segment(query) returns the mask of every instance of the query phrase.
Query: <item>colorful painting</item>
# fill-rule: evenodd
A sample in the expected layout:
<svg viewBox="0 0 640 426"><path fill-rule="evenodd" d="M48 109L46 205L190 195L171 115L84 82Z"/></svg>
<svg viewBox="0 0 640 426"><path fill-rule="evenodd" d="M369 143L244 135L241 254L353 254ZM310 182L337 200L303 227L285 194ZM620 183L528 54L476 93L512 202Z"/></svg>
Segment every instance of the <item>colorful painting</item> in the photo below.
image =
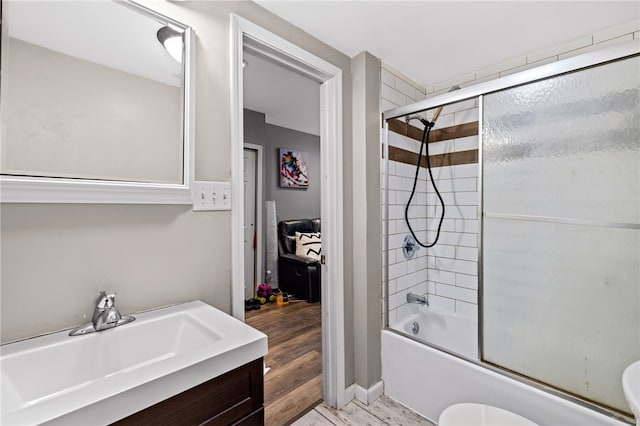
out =
<svg viewBox="0 0 640 426"><path fill-rule="evenodd" d="M307 166L307 152L296 151L284 148L280 148L280 187L287 188L308 188L309 184L309 180Z"/></svg>

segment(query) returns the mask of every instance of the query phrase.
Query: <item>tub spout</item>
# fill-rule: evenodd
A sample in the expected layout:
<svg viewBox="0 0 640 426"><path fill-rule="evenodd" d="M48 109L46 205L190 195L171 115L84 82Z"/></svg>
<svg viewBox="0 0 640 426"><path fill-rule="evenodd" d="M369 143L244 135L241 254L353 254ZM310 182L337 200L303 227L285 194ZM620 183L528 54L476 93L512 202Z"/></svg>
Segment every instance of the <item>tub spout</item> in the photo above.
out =
<svg viewBox="0 0 640 426"><path fill-rule="evenodd" d="M421 296L413 293L408 293L407 296L407 303L416 303L425 306L429 306L429 304L426 294L425 296Z"/></svg>

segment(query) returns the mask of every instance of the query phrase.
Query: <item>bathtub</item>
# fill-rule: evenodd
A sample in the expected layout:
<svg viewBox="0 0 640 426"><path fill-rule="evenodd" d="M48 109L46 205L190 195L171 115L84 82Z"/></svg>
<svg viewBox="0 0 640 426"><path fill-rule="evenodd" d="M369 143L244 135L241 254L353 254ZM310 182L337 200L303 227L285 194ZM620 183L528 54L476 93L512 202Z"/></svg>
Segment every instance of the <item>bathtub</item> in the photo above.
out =
<svg viewBox="0 0 640 426"><path fill-rule="evenodd" d="M436 423L442 411L452 404L464 402L482 403L502 408L523 416L541 425L605 425L628 426L625 422L533 386L526 384L486 367L427 345L414 339L426 340L433 344L477 361L477 332L474 328L475 320L463 317L430 311L421 307L409 318L392 325L393 330L382 330L382 372L385 394ZM414 321L419 324L420 329L415 336L412 329ZM402 336L398 332L407 334L413 338Z"/></svg>
<svg viewBox="0 0 640 426"><path fill-rule="evenodd" d="M412 307L413 314L391 326L395 330L408 335L423 342L427 342L431 344L472 359L478 359L477 319L466 317L417 305Z"/></svg>

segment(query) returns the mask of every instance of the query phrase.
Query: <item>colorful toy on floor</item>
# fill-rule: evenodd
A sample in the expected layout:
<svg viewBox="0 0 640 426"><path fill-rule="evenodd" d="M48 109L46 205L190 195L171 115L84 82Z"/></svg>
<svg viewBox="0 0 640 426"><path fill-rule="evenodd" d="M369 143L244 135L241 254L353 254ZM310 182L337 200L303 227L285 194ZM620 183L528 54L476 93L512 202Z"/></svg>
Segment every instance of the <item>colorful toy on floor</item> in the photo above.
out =
<svg viewBox="0 0 640 426"><path fill-rule="evenodd" d="M273 303L276 299L275 295L273 294L273 290L270 284L260 284L258 285L257 296L258 298L262 304L266 303L268 301Z"/></svg>
<svg viewBox="0 0 640 426"><path fill-rule="evenodd" d="M277 289L275 290L276 296L275 294L276 299L276 303L279 309L280 308L289 304L289 298L287 293L283 293L281 290Z"/></svg>

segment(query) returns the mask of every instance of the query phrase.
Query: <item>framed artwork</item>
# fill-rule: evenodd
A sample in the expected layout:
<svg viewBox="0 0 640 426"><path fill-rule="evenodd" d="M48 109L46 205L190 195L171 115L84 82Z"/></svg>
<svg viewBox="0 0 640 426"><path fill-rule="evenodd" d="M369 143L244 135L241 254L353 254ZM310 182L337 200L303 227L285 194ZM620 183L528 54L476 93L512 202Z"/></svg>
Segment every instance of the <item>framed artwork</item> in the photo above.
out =
<svg viewBox="0 0 640 426"><path fill-rule="evenodd" d="M285 188L309 188L309 177L307 167L307 163L308 153L284 148L279 148L280 170L280 187Z"/></svg>

